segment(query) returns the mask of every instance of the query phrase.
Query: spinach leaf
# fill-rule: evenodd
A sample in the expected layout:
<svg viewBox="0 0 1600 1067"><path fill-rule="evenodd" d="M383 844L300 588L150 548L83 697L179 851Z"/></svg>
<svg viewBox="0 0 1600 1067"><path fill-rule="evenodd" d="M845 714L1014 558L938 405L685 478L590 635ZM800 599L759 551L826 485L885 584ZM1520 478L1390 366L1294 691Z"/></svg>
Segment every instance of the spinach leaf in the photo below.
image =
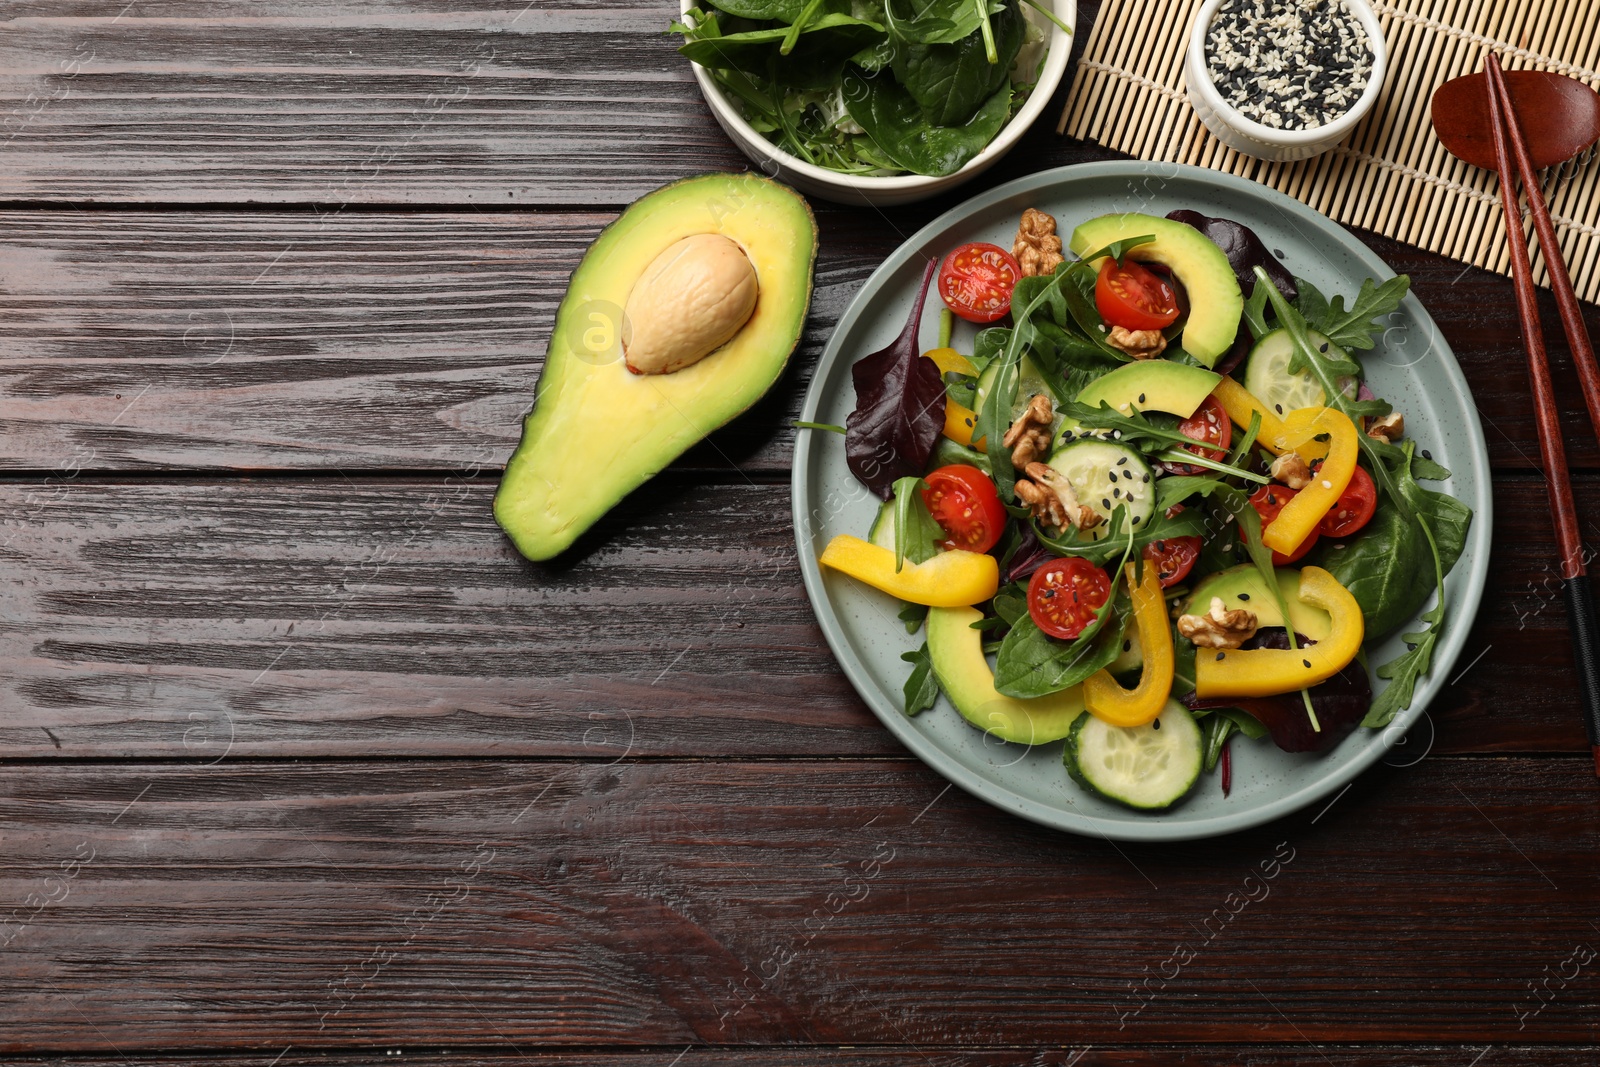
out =
<svg viewBox="0 0 1600 1067"><path fill-rule="evenodd" d="M1438 547L1440 575L1448 574L1463 552L1472 517L1471 509L1451 496L1421 488L1403 463L1396 475L1397 489L1426 524L1407 520L1397 508L1380 506L1365 528L1342 544L1319 545L1313 558L1351 592L1362 606L1368 636L1375 638L1389 633L1416 614L1436 586L1430 540ZM1407 441L1402 451L1408 454L1414 445Z"/></svg>
<svg viewBox="0 0 1600 1067"><path fill-rule="evenodd" d="M931 657L928 645L926 641L917 651L902 654L902 660L913 664L913 669L903 688L905 714L910 718L934 706L941 691L937 678L932 669Z"/></svg>
<svg viewBox="0 0 1600 1067"><path fill-rule="evenodd" d="M892 67L897 81L916 103L925 122L936 127L958 127L968 122L1009 80L1009 72L1023 41L1026 22L1015 5L1006 5L991 20L998 61L990 62L981 33L970 33L951 43L922 44L906 41L898 42Z"/></svg>
<svg viewBox="0 0 1600 1067"><path fill-rule="evenodd" d="M930 176L942 176L954 173L982 151L992 141L1009 116L1012 90L1009 84L1000 86L964 124L934 125L924 119L914 99L892 77L882 73L869 78L850 68L843 77L843 96L849 116L866 131L880 151L903 170Z"/></svg>
<svg viewBox="0 0 1600 1067"><path fill-rule="evenodd" d="M1349 308L1345 307L1344 296L1336 295L1330 301L1305 279L1296 279L1300 292L1298 310L1311 327L1326 336L1336 345L1347 350L1366 350L1374 347L1373 331L1381 333L1384 327L1376 320L1397 310L1409 291L1409 276L1398 275L1380 284L1369 278L1364 280L1359 292Z"/></svg>
<svg viewBox="0 0 1600 1067"><path fill-rule="evenodd" d="M829 89L837 80L846 60L852 55L879 43L886 38L882 26L846 15L831 13L805 24L792 53L782 58L783 84L794 88ZM735 69L757 76L768 77L790 27L782 25L721 36L697 36L680 46L679 52L694 62L711 69Z"/></svg>
<svg viewBox="0 0 1600 1067"><path fill-rule="evenodd" d="M882 499L890 499L896 479L923 474L936 441L941 438L945 417L946 393L937 364L922 358L917 336L928 290L938 266L938 260L928 260L918 294L899 337L889 347L863 357L851 367L857 402L846 422L846 457L849 468L861 483Z"/></svg>
<svg viewBox="0 0 1600 1067"><path fill-rule="evenodd" d="M1105 613L1105 621L1099 625L1092 624L1075 641L1063 642L1045 635L1024 610L1002 642L995 665L995 687L1001 694L1021 698L1045 696L1080 684L1091 675L1110 664L1120 654L1124 640L1128 613L1113 609Z"/></svg>
<svg viewBox="0 0 1600 1067"><path fill-rule="evenodd" d="M911 14L902 20L897 14L898 0L884 0L886 19L890 33L899 41L925 45L955 43L979 30L981 8L972 0L905 0ZM990 16L999 14L1004 5L996 0L984 0Z"/></svg>
<svg viewBox="0 0 1600 1067"><path fill-rule="evenodd" d="M1004 350L1012 331L1006 327L989 327L978 332L974 339L974 350L970 359L980 373Z"/></svg>
<svg viewBox="0 0 1600 1067"><path fill-rule="evenodd" d="M773 20L785 23L792 23L806 4L806 0L709 0L713 5L722 12L742 18L754 20Z"/></svg>
<svg viewBox="0 0 1600 1067"><path fill-rule="evenodd" d="M1000 589L993 599L993 606L997 616L1009 627L1015 627L1019 620L1028 615L1026 587L1026 582L1013 581Z"/></svg>
<svg viewBox="0 0 1600 1067"><path fill-rule="evenodd" d="M944 535L941 528L931 515L922 498L921 491L927 488L927 483L917 476L899 478L893 483L895 526L895 569L898 574L907 558L914 564L920 564L932 558L937 552L936 544Z"/></svg>

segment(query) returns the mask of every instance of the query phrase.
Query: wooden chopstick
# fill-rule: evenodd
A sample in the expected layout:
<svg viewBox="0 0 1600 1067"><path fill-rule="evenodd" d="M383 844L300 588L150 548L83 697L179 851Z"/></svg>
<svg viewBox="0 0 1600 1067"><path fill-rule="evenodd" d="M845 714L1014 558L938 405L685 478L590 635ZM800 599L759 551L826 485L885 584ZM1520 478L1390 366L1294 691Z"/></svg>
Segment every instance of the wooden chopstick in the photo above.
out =
<svg viewBox="0 0 1600 1067"><path fill-rule="evenodd" d="M1516 185L1519 170L1537 223L1541 211L1550 225L1512 99L1506 89L1497 56L1490 52L1485 62L1491 120L1504 216L1545 477L1555 526L1584 719L1596 775L1600 777L1600 622L1586 568L1540 320ZM1563 324L1575 353L1586 351L1589 371L1593 372L1593 352L1574 303L1570 320L1563 305ZM1552 281L1567 275L1552 232L1539 231ZM1584 388L1592 419L1600 433L1600 387L1585 376ZM1585 361L1580 357L1580 374Z"/></svg>
<svg viewBox="0 0 1600 1067"><path fill-rule="evenodd" d="M1497 56L1492 53L1486 58L1486 73L1492 103L1497 111L1508 118L1505 124L1513 157L1527 198L1562 324L1575 365L1592 425L1600 437L1600 371L1588 331L1574 291L1555 229L1542 192L1537 174Z"/></svg>
<svg viewBox="0 0 1600 1067"><path fill-rule="evenodd" d="M1512 159L1508 128L1515 119L1507 98L1503 101L1495 90L1494 73L1499 71L1498 59L1491 53L1485 62L1490 78L1489 103L1507 240L1510 247L1515 292L1521 324L1542 460L1555 525L1563 580L1587 574L1555 401L1526 238L1521 223L1521 208L1516 189L1517 171ZM1530 199L1536 195L1537 184L1530 186Z"/></svg>

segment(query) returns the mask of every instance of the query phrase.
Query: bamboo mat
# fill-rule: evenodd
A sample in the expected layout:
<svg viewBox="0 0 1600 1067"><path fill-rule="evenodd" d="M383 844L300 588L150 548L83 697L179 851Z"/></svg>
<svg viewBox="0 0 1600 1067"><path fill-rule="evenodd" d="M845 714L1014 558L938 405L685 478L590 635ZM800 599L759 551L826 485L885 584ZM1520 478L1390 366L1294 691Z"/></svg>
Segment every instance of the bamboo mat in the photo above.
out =
<svg viewBox="0 0 1600 1067"><path fill-rule="evenodd" d="M1433 90L1450 78L1480 70L1487 51L1496 50L1508 67L1546 69L1573 76L1594 87L1600 83L1600 0L1379 0L1375 4L1389 50L1388 73L1377 105L1345 142L1320 157L1289 164L1267 163L1226 148L1208 132L1188 102L1183 69L1189 28L1202 0L1105 0L1088 41L1057 131L1147 160L1181 162L1224 171L1268 184L1337 220L1507 275L1511 271L1495 177L1450 157L1431 131L1429 108ZM1553 168L1544 177L1545 193L1577 294L1588 301L1600 301L1600 163ZM1535 276L1544 285L1543 261L1535 260Z"/></svg>

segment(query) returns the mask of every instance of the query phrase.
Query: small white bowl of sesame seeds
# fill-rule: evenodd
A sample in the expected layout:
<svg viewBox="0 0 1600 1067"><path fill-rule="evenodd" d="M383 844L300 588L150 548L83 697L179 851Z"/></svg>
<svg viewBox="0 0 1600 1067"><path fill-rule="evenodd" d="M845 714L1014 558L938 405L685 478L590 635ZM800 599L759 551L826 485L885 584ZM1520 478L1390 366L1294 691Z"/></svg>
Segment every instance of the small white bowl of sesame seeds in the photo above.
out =
<svg viewBox="0 0 1600 1067"><path fill-rule="evenodd" d="M1342 141L1376 103L1386 73L1387 50L1375 11L1367 0L1205 0L1191 28L1185 71L1189 97L1203 123L1224 145L1268 161L1294 161L1318 155Z"/></svg>

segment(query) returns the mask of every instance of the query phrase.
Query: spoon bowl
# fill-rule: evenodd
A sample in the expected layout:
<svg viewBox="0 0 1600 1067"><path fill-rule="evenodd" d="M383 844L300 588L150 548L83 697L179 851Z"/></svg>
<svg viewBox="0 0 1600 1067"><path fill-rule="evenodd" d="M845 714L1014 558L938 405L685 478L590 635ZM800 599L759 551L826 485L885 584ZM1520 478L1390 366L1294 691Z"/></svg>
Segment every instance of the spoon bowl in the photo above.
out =
<svg viewBox="0 0 1600 1067"><path fill-rule="evenodd" d="M1521 123L1534 167L1540 170L1569 160L1600 140L1600 94L1576 79L1544 71L1516 70L1504 72L1508 92ZM1476 167L1492 171L1497 169L1490 111L1488 82L1485 73L1479 72L1448 80L1435 91L1431 106L1432 123L1439 138L1451 154Z"/></svg>

